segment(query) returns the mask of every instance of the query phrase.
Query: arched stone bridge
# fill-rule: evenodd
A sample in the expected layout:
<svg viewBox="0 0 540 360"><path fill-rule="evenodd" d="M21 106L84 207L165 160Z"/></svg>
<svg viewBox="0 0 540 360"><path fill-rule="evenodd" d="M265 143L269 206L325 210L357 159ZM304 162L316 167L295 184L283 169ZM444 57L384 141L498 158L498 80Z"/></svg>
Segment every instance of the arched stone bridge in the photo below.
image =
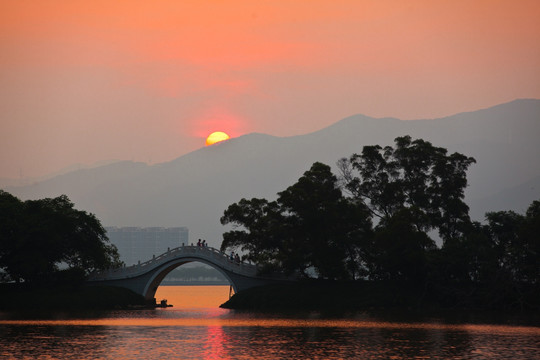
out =
<svg viewBox="0 0 540 360"><path fill-rule="evenodd" d="M87 281L88 285L98 285L117 286L127 288L143 296L148 300L153 300L158 286L168 273L177 267L193 261L201 262L211 266L222 273L229 281L236 293L252 287L278 282L294 280L278 275L264 277L258 276L258 270L256 265L234 262L224 253L214 248L197 246L183 246L171 249L165 253L148 261L127 267L112 269L91 274Z"/></svg>

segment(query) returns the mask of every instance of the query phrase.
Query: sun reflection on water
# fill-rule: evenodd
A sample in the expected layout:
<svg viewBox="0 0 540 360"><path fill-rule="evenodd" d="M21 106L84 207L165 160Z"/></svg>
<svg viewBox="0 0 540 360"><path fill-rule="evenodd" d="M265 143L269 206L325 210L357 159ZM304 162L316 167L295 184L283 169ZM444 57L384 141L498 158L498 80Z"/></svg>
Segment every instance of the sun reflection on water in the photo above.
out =
<svg viewBox="0 0 540 360"><path fill-rule="evenodd" d="M297 359L301 358L320 359L368 359L372 358L391 359L475 359L479 358L502 359L540 359L540 327L475 324L449 324L439 321L409 322L385 321L363 314L345 318L326 318L318 314L290 316L246 313L217 308L228 296L228 287L164 287L162 295L176 306L172 308L132 311L115 311L95 316L19 320L0 320L0 358L113 359L179 358L184 359Z"/></svg>

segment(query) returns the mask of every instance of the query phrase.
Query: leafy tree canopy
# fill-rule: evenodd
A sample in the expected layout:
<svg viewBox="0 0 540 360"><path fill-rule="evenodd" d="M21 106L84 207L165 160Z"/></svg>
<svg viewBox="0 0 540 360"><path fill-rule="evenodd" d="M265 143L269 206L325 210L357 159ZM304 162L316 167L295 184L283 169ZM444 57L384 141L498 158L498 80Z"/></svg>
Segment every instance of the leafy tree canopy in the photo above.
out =
<svg viewBox="0 0 540 360"><path fill-rule="evenodd" d="M23 281L30 283L42 283L74 276L79 279L94 270L121 265L116 247L108 243L105 231L98 219L92 214L74 209L74 204L64 195L54 198L48 198L36 200L21 201L7 192L0 190L0 260L0 267L7 278L18 282Z"/></svg>
<svg viewBox="0 0 540 360"><path fill-rule="evenodd" d="M341 159L338 163L345 188L351 193L355 200L365 205L374 217L379 218L379 226L384 227L391 223L392 217L406 209L411 223L418 231L427 232L436 228L444 241L462 235L469 223L468 207L463 200L464 190L467 185L466 170L476 160L458 153L447 155L447 149L433 146L430 142L421 139L413 140L408 136L395 138L395 148L390 146L382 147L378 145L364 147L361 154L354 154L348 159Z"/></svg>
<svg viewBox="0 0 540 360"><path fill-rule="evenodd" d="M340 190L337 178L333 175L329 166L317 162L293 185L278 194L278 199L272 203L262 199L243 200L229 206L221 220L222 224L233 224L233 230L225 233L222 250L239 248L248 254L244 257L270 269L280 269L289 272L298 272L308 277L308 270L313 269L321 278L348 278L360 271L357 262L357 243L370 231L371 227L366 210L348 201Z"/></svg>

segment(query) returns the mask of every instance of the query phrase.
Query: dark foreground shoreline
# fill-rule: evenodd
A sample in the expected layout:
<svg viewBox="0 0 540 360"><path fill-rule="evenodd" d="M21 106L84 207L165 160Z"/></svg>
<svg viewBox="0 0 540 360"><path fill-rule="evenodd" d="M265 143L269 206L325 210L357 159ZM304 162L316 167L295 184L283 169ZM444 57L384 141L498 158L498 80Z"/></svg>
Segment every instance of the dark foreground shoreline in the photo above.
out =
<svg viewBox="0 0 540 360"><path fill-rule="evenodd" d="M141 307L147 305L143 297L127 289L116 287L99 286L59 287L52 286L48 287L30 288L15 284L0 284L0 310L14 310L26 312L49 310L60 310L64 311L73 310L100 310L127 309L135 307Z"/></svg>
<svg viewBox="0 0 540 360"><path fill-rule="evenodd" d="M540 295L537 288L521 294L491 294L486 289L469 287L457 289L440 287L430 290L408 284L384 282L336 282L306 281L292 284L276 284L258 287L239 292L220 307L229 309L264 312L308 312L312 311L338 315L362 312L402 314L470 314L500 315L507 319L514 317L522 319L529 323L540 325Z"/></svg>
<svg viewBox="0 0 540 360"><path fill-rule="evenodd" d="M499 323L509 322L540 326L540 292L535 288L517 293L501 294L494 294L484 289L476 287L455 288L439 287L430 290L413 286L409 284L385 282L361 282L304 281L296 283L276 284L253 288L237 293L220 307L241 311L293 314L316 312L323 314L340 316L364 312L381 315L387 315L394 319L401 316L410 316L414 317L447 315L453 319L461 319L465 321L480 317L494 319ZM69 311L79 311L152 308L152 304L148 304L142 296L124 288L99 286L29 288L14 284L0 284L0 311L15 311L21 313Z"/></svg>

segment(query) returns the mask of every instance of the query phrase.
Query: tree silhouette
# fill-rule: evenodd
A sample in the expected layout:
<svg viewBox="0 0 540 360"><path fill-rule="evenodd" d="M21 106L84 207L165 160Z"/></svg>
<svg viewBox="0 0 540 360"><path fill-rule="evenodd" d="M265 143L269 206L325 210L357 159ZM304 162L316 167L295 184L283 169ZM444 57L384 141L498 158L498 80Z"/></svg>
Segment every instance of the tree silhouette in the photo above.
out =
<svg viewBox="0 0 540 360"><path fill-rule="evenodd" d="M362 154L354 154L348 159L341 159L338 164L345 187L357 201L365 205L374 217L379 219L379 226L387 226L394 215L407 209L409 221L418 231L427 232L433 229L437 229L441 238L445 241L462 235L469 224L468 206L463 202L464 190L467 185L466 170L476 160L458 153L447 155L447 149L434 146L430 143L421 139L413 140L409 136L395 138L396 147L364 146Z"/></svg>
<svg viewBox="0 0 540 360"><path fill-rule="evenodd" d="M275 201L260 199L242 200L229 206L221 219L223 225L232 225L233 229L225 233L222 250L241 250L245 258L255 262L264 270L277 270L300 273L307 277L345 280L360 279L392 285L398 283L424 294L432 292L431 298L449 305L458 303L473 307L503 308L515 306L532 307L540 292L540 201L534 201L524 216L511 211L487 212L485 224L470 221L463 193L467 185L466 171L476 160L458 153L448 154L446 149L435 147L429 142L404 136L395 139L395 147L364 146L362 152L337 162L342 177L337 178L328 165L316 162L292 185L278 193ZM431 237L432 231L437 231L444 244L439 248Z"/></svg>
<svg viewBox="0 0 540 360"><path fill-rule="evenodd" d="M353 276L350 271L355 269L359 271L358 256L355 250L361 242L365 235L370 234L371 226L367 211L361 203L357 205L347 200L343 195L339 186L337 177L332 172L328 165L316 162L296 183L278 194L278 204L280 204L282 213L286 216L291 246L290 253L304 253L304 263L302 268L306 269L312 267L321 278L344 279Z"/></svg>
<svg viewBox="0 0 540 360"><path fill-rule="evenodd" d="M246 258L260 263L267 268L280 269L290 273L295 271L309 277L309 269L313 269L320 278L343 279L354 277L361 272L358 262L358 245L364 235L369 234L371 227L366 210L348 201L343 195L339 187L337 177L333 175L329 166L317 162L293 185L278 194L278 199L274 202L269 202L263 199L242 200L238 203L229 206L221 220L222 224L234 224L235 230L224 233L224 240L221 246L222 250L240 248L247 253Z"/></svg>
<svg viewBox="0 0 540 360"><path fill-rule="evenodd" d="M116 247L108 243L105 231L99 221L94 215L73 208L73 203L64 195L54 198L49 198L38 200L30 200L23 202L10 194L0 190L0 231L2 235L0 239L0 267L9 278L18 282L22 281L37 284L74 276L80 280L91 271L121 265Z"/></svg>

